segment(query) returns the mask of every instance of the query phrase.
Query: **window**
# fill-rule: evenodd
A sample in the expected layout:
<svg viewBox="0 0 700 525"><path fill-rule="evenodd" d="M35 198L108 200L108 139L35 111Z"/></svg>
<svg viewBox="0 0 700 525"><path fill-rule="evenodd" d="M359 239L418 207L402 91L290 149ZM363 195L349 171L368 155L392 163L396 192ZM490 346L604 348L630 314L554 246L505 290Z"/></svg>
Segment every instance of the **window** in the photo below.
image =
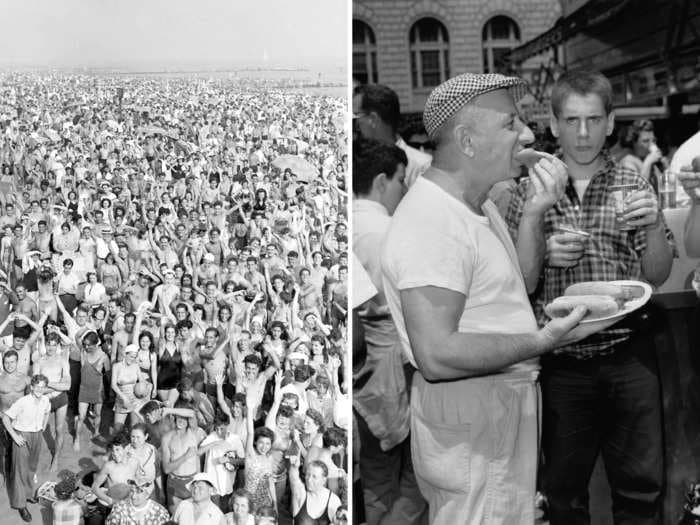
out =
<svg viewBox="0 0 700 525"><path fill-rule="evenodd" d="M490 19L485 25L482 34L483 59L484 69L484 73L510 73L510 66L507 56L511 50L520 45L520 31L518 25L510 18L506 16L497 16Z"/></svg>
<svg viewBox="0 0 700 525"><path fill-rule="evenodd" d="M444 25L434 18L424 18L419 20L410 28L409 41L412 83L414 89L432 88L450 78L449 57L449 40L447 31Z"/></svg>
<svg viewBox="0 0 700 525"><path fill-rule="evenodd" d="M353 19L352 33L353 37L353 62L352 67L354 79L362 84L373 83L378 83L378 77L376 51L376 42L373 30L365 23L359 20Z"/></svg>

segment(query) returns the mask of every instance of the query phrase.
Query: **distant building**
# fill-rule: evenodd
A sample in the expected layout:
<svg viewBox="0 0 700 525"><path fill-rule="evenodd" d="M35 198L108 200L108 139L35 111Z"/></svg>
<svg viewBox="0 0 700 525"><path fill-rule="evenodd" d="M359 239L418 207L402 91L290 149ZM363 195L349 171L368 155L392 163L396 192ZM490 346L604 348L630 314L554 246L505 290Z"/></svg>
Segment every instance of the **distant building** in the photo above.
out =
<svg viewBox="0 0 700 525"><path fill-rule="evenodd" d="M559 0L353 0L353 77L357 83L383 83L398 92L403 114L422 112L427 97L431 90L446 79L464 72L509 72L507 57L511 50L535 38L552 27L561 15L561 6ZM521 66L534 72L540 68L540 61L553 58L537 56Z"/></svg>

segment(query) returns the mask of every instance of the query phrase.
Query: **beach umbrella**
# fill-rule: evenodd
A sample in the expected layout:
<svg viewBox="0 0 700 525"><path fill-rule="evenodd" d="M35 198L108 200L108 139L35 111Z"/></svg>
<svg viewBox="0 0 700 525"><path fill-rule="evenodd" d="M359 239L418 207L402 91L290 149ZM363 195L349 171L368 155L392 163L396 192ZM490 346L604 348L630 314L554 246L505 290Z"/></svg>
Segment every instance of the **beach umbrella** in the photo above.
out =
<svg viewBox="0 0 700 525"><path fill-rule="evenodd" d="M318 169L312 164L303 158L293 155L281 155L272 161L273 166L283 171L288 168L297 176L298 180L309 182L317 178L318 176Z"/></svg>

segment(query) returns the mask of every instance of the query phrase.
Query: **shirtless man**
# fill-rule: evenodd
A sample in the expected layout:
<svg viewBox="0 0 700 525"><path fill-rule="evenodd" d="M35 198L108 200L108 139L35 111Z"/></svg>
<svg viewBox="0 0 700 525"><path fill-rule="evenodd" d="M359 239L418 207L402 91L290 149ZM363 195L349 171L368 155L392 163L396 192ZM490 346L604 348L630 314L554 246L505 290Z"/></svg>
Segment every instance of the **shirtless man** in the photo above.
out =
<svg viewBox="0 0 700 525"><path fill-rule="evenodd" d="M130 343L135 324L136 316L132 313L127 313L124 317L124 327L115 333L112 339L112 345L110 355L110 361L113 363L123 360L123 352L126 345Z"/></svg>
<svg viewBox="0 0 700 525"><path fill-rule="evenodd" d="M18 359L18 355L15 350L11 349L4 352L2 356L2 372L0 372L0 414L11 407L14 402L23 396L30 383L30 379L28 375L20 373L17 369ZM11 447L11 442L3 425L0 431L0 486L4 481L4 477L9 467L8 461L9 459L8 454Z"/></svg>
<svg viewBox="0 0 700 525"><path fill-rule="evenodd" d="M194 275L194 280L199 286L209 281L214 281L218 289L220 286L220 270L218 266L214 264L215 256L210 253L204 255L202 264L195 268Z"/></svg>
<svg viewBox="0 0 700 525"><path fill-rule="evenodd" d="M34 235L32 241L35 249L43 253L50 252L50 242L51 234L47 228L47 224L45 220L39 220L37 227L37 231Z"/></svg>
<svg viewBox="0 0 700 525"><path fill-rule="evenodd" d="M132 280L127 282L123 289L123 293L131 299L132 307L136 310L143 303L149 300L150 282L150 275L147 271L141 270L139 272L137 281Z"/></svg>
<svg viewBox="0 0 700 525"><path fill-rule="evenodd" d="M194 431L189 426L189 419L176 414L175 418L175 428L163 436L161 449L163 471L167 476L167 497L168 509L172 514L180 501L189 498L190 494L186 486L199 471L198 447L200 440ZM174 408L182 408L177 406Z"/></svg>
<svg viewBox="0 0 700 525"><path fill-rule="evenodd" d="M53 321L57 321L58 313L57 300L55 296L53 283L54 273L50 266L44 265L39 271L37 275L38 298L37 303L37 307L40 314L46 313L48 317ZM50 263L50 253L49 256L49 265Z"/></svg>
<svg viewBox="0 0 700 525"><path fill-rule="evenodd" d="M219 331L215 328L211 327L206 330L204 340L204 346L200 352L200 357L204 374L205 392L211 401L212 405L216 405L216 376L224 373L228 365L228 357L225 348L230 342L226 339L219 345Z"/></svg>
<svg viewBox="0 0 700 525"><path fill-rule="evenodd" d="M12 312L8 317L0 326L0 333L2 333L9 324L20 318L28 324L34 330L28 338L24 333L13 333L12 348L18 355L17 369L22 374L28 375L30 371L31 360L33 348L41 332L41 327L46 319L45 317L40 318L38 325L22 314Z"/></svg>
<svg viewBox="0 0 700 525"><path fill-rule="evenodd" d="M14 255L14 265L15 277L20 282L23 276L22 265L23 258L28 251L31 232L31 228L26 228L26 232L21 224L16 224L13 228L12 248Z"/></svg>
<svg viewBox="0 0 700 525"><path fill-rule="evenodd" d="M64 436L66 424L66 415L68 404L67 392L71 385L71 379L68 362L65 356L58 353L60 338L56 333L50 332L47 336L45 345L46 351L45 355L41 355L36 351L33 369L34 374L41 374L47 377L48 383L45 395L50 399L51 411L54 415L55 447L50 467L50 472L56 472L58 464L58 460L64 441Z"/></svg>
<svg viewBox="0 0 700 525"><path fill-rule="evenodd" d="M109 458L95 477L92 488L93 492L98 498L101 503L106 506L111 507L114 502L108 494L109 489L115 485L127 484L130 479L134 480L138 466L136 459L127 454L127 447L129 443L129 438L124 434L118 434L108 447Z"/></svg>
<svg viewBox="0 0 700 525"><path fill-rule="evenodd" d="M19 314L22 314L31 320L35 320L39 318L38 308L36 302L28 296L26 288L23 284L18 284L15 289L16 301L14 304L13 311ZM15 318L14 328L17 333L21 333L27 337L30 335L30 329L26 321L24 321L20 316Z"/></svg>

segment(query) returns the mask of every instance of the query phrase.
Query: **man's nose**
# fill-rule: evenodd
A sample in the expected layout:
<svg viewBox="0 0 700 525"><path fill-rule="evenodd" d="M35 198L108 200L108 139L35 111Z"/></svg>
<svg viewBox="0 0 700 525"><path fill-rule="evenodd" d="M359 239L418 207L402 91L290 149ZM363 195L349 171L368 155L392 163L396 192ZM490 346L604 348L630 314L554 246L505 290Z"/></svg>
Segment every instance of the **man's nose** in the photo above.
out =
<svg viewBox="0 0 700 525"><path fill-rule="evenodd" d="M588 132L588 127L585 119L582 119L579 124L578 128L577 133L579 137L587 137L589 133Z"/></svg>
<svg viewBox="0 0 700 525"><path fill-rule="evenodd" d="M535 141L535 137L532 131L526 124L519 120L522 127L519 137L519 143L524 146L531 144Z"/></svg>

